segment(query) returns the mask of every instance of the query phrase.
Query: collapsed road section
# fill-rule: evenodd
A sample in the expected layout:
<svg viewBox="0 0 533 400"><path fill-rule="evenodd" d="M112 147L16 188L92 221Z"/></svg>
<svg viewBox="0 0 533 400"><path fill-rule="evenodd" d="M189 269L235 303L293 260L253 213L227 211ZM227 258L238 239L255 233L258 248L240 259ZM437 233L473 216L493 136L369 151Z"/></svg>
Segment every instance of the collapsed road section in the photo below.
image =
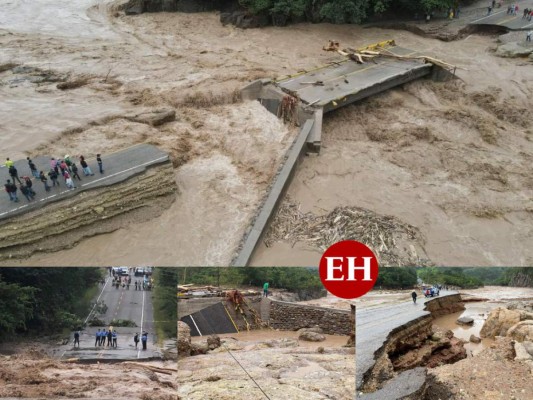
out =
<svg viewBox="0 0 533 400"><path fill-rule="evenodd" d="M154 146L142 144L111 154L102 154L104 173L99 173L98 168L93 168L94 175L85 176L79 167L80 180L74 180L75 189L69 189L65 186L63 178L58 178L59 186L53 186L47 191L38 179L33 179L33 188L37 195L30 202L23 198L18 202L0 201L0 261L24 258L36 252L55 251L71 247L85 237L113 231L128 224L132 220L141 220L159 215L175 200L177 188L171 163L167 154ZM51 157L41 156L33 159L34 164L41 170L48 171ZM13 162L20 176L30 175L27 160ZM8 179L7 170L3 178Z"/></svg>
<svg viewBox="0 0 533 400"><path fill-rule="evenodd" d="M338 43L332 42L324 50L337 52L345 57L343 61L335 62L319 68L276 80L257 80L242 90L242 98L246 100L258 100L271 112L277 115L288 123L301 126L301 130L287 154L284 162L273 182L266 198L250 229L246 233L237 255L231 265L238 266L248 265L253 254L291 181L301 157L308 152L319 152L321 144L322 118L324 114L414 80L429 76L436 80L446 80L454 76L456 67L436 59L396 45L393 39L359 49L348 49L340 50Z"/></svg>
<svg viewBox="0 0 533 400"><path fill-rule="evenodd" d="M441 296L427 301L423 309L410 302L382 308L357 311L356 322L357 326L356 361L357 368L356 381L359 399L397 399L417 395L423 390L426 378L425 366L435 363L447 363L456 361L467 356L463 348L458 351L449 351L459 343L458 339L433 331L433 318L465 309L460 296L454 292L441 292Z"/></svg>

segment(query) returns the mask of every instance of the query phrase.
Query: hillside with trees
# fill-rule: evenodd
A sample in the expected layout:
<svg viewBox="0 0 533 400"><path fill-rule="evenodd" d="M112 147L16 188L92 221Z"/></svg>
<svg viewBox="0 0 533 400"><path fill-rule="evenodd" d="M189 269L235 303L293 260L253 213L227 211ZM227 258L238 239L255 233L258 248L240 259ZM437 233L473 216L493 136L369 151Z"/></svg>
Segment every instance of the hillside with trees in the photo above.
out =
<svg viewBox="0 0 533 400"><path fill-rule="evenodd" d="M91 299L98 289L98 283L102 278L102 270L97 268L1 268L0 273L0 338L12 338L21 334L44 334L60 332L64 329L72 329L81 323L79 316L88 314Z"/></svg>

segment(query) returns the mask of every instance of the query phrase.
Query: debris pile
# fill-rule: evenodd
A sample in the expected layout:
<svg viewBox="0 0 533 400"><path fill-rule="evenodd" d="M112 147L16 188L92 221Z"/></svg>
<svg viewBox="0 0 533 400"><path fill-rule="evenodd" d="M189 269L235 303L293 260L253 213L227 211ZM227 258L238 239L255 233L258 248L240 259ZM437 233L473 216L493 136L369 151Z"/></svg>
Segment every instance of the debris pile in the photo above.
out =
<svg viewBox="0 0 533 400"><path fill-rule="evenodd" d="M293 246L298 242L303 242L313 247L323 251L333 244L343 240L356 240L365 244L371 248L378 258L380 265L387 266L400 266L431 265L430 261L419 256L416 249L423 249L424 242L421 234L417 228L403 222L396 217L381 215L360 207L338 207L328 214L318 216L310 212L304 214L300 209L300 205L287 198L282 204L267 234L264 242L267 247L278 241L289 241Z"/></svg>

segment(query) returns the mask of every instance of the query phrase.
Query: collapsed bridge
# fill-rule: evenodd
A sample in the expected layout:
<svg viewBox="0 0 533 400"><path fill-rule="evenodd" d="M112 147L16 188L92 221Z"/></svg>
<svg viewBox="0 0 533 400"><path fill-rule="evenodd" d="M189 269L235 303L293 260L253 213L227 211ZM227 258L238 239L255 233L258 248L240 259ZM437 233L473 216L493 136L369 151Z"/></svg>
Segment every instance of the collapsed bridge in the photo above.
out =
<svg viewBox="0 0 533 400"><path fill-rule="evenodd" d="M319 153L321 145L322 122L324 114L420 78L429 77L440 82L455 77L456 67L440 60L397 45L393 39L361 48L340 50L338 43L332 41L324 50L338 52L343 59L315 69L305 71L275 80L264 79L253 82L242 90L242 99L247 100L258 100L271 112L288 122L301 128L288 153L252 226L245 235L238 253L231 264L235 266L248 265L258 244L266 231L267 226L289 185L301 157L309 152Z"/></svg>

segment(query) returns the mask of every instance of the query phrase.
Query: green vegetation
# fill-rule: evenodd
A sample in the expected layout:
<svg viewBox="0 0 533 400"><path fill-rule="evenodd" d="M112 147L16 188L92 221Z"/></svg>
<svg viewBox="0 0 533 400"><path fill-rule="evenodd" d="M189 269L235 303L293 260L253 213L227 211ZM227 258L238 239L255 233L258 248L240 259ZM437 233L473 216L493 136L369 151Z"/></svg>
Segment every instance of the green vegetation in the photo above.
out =
<svg viewBox="0 0 533 400"><path fill-rule="evenodd" d="M269 282L270 288L286 289L292 292L298 293L301 297L316 296L325 292L316 268L267 267L266 268L250 267L243 267L241 268L183 268L179 269L178 280L179 284L194 283L194 284L220 286L231 286L235 287L244 286L249 286L262 287L265 282Z"/></svg>
<svg viewBox="0 0 533 400"><path fill-rule="evenodd" d="M418 276L424 283L433 284L438 284L461 287L462 288L474 288L483 286L483 280L478 277L466 274L464 268L454 268L433 267L429 268L422 268L418 270Z"/></svg>
<svg viewBox="0 0 533 400"><path fill-rule="evenodd" d="M159 267L154 269L153 275L154 281L153 301L155 325L157 333L157 337L161 339L166 338L175 338L177 335L177 306L176 287L178 280L178 273L179 269L173 268L165 268Z"/></svg>
<svg viewBox="0 0 533 400"><path fill-rule="evenodd" d="M533 268L488 267L454 268L433 267L429 268L402 268L381 268L375 288L395 289L408 288L415 286L417 283L417 278L428 284L439 284L464 288L475 288L487 285L524 287L533 287Z"/></svg>
<svg viewBox="0 0 533 400"><path fill-rule="evenodd" d="M375 288L398 289L405 289L414 287L417 283L417 272L416 268L412 267L393 267L389 268L380 268L378 278L376 282Z"/></svg>
<svg viewBox="0 0 533 400"><path fill-rule="evenodd" d="M108 325L115 327L137 327L137 325L134 321L130 320L120 319L112 319Z"/></svg>
<svg viewBox="0 0 533 400"><path fill-rule="evenodd" d="M417 13L421 15L427 12L433 12L441 10L446 10L450 7L457 7L459 2L454 0L335 0L239 0L239 3L251 13L257 15L266 15L272 17L272 21L276 24L282 25L290 21L296 21L305 20L313 22L329 22L338 24L345 23L360 23L371 17L381 15L386 12L397 14L408 13Z"/></svg>
<svg viewBox="0 0 533 400"><path fill-rule="evenodd" d="M0 340L15 334L40 334L57 333L64 329L73 329L81 325L80 315L86 315L89 311L91 298L97 288L97 282L102 278L102 271L97 268L0 268Z"/></svg>

